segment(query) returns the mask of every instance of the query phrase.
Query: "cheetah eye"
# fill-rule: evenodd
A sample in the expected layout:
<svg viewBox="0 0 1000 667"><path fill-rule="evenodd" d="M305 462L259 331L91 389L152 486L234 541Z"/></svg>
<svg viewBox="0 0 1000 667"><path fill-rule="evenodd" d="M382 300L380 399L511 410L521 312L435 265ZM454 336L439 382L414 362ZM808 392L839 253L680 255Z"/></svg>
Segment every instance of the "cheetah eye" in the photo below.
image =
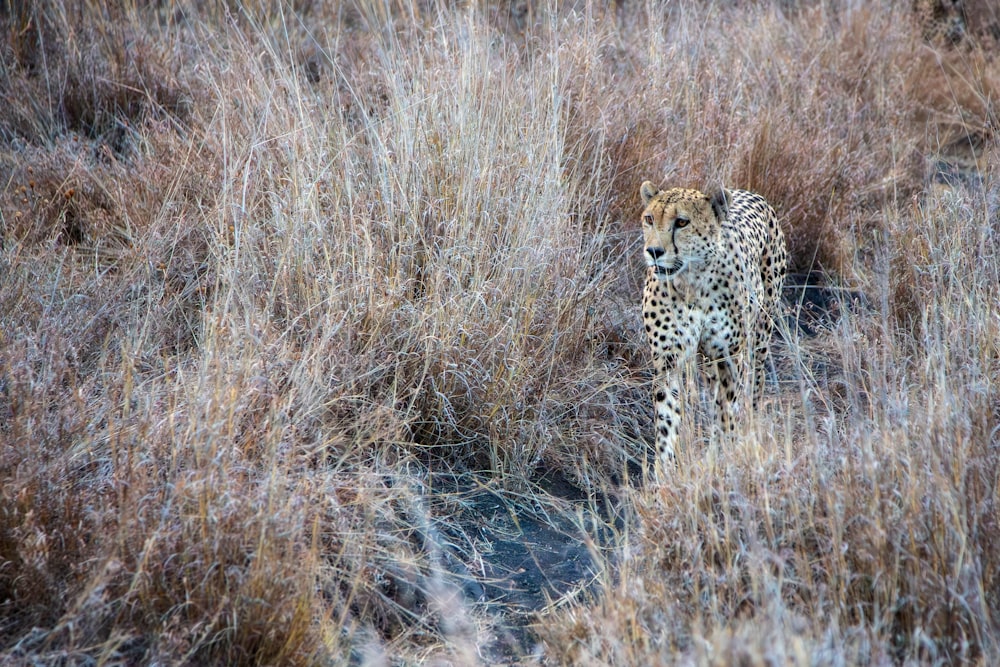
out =
<svg viewBox="0 0 1000 667"><path fill-rule="evenodd" d="M690 220L686 218L680 217L675 218L675 228L681 228L685 227L689 224Z"/></svg>
<svg viewBox="0 0 1000 667"><path fill-rule="evenodd" d="M653 222L653 218L651 214L647 214L643 216L643 224L648 226L652 226Z"/></svg>

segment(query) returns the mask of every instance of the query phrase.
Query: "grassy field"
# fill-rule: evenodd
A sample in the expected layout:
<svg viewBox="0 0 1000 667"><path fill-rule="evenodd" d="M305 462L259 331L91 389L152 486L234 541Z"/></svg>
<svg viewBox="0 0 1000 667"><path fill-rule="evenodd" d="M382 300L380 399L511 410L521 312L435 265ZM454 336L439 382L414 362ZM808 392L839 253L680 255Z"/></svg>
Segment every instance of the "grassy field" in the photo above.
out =
<svg viewBox="0 0 1000 667"><path fill-rule="evenodd" d="M965 35L932 36L906 1L615 2L271 1L4 0L0 12L0 658L3 664L368 664L795 665L996 664L1000 657L1000 57L997 9L969 0ZM642 279L639 184L647 178L661 186L755 188L775 205L789 240L793 268L765 400L739 424L735 445L714 446L693 376L675 478L661 487L643 480L651 461L650 363L639 312ZM528 609L491 594L498 548L479 500L487 492L514 522L561 530L586 556L586 577ZM826 296L808 330L795 322L804 298Z"/></svg>

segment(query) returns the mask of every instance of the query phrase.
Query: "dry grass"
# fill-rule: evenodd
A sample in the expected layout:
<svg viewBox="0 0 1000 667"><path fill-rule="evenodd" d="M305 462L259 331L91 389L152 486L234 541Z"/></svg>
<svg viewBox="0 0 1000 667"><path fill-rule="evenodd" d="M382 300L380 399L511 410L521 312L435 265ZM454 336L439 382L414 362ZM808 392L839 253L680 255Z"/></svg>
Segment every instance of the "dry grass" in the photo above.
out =
<svg viewBox="0 0 1000 667"><path fill-rule="evenodd" d="M935 51L901 3L789 2L665 4L375 2L113 3L6 2L0 10L0 649L9 663L122 664L472 664L495 661L500 609L465 594L488 547L456 519L467 498L435 485L442 473L488 486L539 515L580 511L548 496L537 480L552 470L576 481L591 499L610 492L622 517L604 551L593 550L602 574L592 594L558 601L537 616L535 653L506 659L549 664L992 664L1000 658L1000 436L1000 211L997 54L972 45ZM845 296L841 318L812 339L785 328L767 404L743 424L733 448L703 447L697 418L685 425L683 465L668 488L622 482L644 466L650 433L647 356L639 319L638 184L646 178L672 185L724 184L756 189L771 199L786 225L796 272L818 271ZM952 183L934 176L946 159Z"/></svg>

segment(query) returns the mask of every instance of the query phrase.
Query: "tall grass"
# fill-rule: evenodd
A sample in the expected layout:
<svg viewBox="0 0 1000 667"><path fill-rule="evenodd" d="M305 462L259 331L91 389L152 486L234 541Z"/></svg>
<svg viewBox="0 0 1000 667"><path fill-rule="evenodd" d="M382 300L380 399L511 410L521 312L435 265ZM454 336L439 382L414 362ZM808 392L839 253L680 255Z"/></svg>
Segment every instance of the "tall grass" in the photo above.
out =
<svg viewBox="0 0 1000 667"><path fill-rule="evenodd" d="M997 658L997 426L1000 422L996 106L1000 77L994 55L977 48L933 50L908 12L891 4L625 4L273 3L157 6L67 2L5 5L0 81L7 104L0 112L0 646L11 661L315 664L492 660L499 610L464 594L488 546L454 518L466 499L434 487L442 471L490 487L539 511L575 513L547 497L538 479L557 471L591 494L615 494L622 510L595 595L554 604L534 628L541 656L518 658L567 664L989 662ZM634 216L637 184L646 178L677 185L751 187L767 195L783 215L797 272L823 270L828 286L845 294L840 319L814 339L786 326L776 357L777 382L732 449L701 448L697 419L685 425L683 464L668 487L628 483L647 462L649 372L637 305L642 268ZM967 154L958 184L931 188L937 159Z"/></svg>

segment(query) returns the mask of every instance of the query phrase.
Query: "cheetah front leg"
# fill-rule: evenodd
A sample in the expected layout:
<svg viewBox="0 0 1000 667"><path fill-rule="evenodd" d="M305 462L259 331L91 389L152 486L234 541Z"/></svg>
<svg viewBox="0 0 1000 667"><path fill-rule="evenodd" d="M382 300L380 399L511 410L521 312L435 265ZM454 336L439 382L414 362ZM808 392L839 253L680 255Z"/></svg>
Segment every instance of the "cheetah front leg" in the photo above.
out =
<svg viewBox="0 0 1000 667"><path fill-rule="evenodd" d="M737 398L743 385L743 372L737 359L728 355L706 365L706 371L714 394L717 419L723 438L727 438L734 432L737 409L738 405Z"/></svg>
<svg viewBox="0 0 1000 667"><path fill-rule="evenodd" d="M683 383L683 371L690 357L688 351L692 348L674 340L675 345L668 351L654 344L653 353L655 374L653 395L654 403L656 435L655 439L657 455L654 474L657 481L664 482L677 465L677 451L682 410L681 395Z"/></svg>
<svg viewBox="0 0 1000 667"><path fill-rule="evenodd" d="M656 448L657 454L655 475L658 480L664 480L668 471L676 467L676 451L680 418L680 398L681 382L680 371L677 367L675 356L656 361L656 378L654 386L654 404L656 431Z"/></svg>

